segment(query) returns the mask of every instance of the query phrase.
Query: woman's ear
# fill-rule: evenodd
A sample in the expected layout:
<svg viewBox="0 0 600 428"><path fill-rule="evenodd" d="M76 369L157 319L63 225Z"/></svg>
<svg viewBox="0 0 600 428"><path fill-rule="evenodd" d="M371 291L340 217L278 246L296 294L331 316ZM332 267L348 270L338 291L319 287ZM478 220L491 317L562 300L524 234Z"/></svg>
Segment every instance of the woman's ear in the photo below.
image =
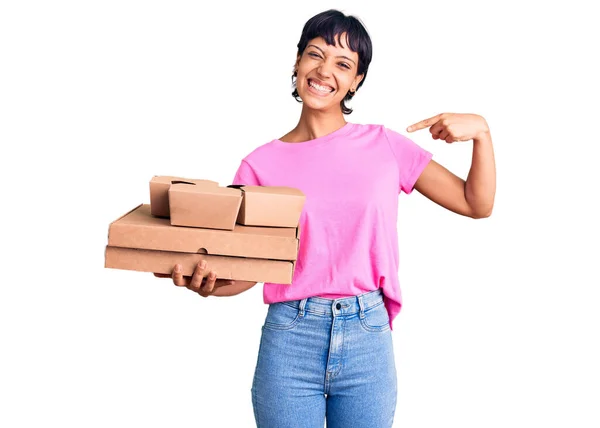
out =
<svg viewBox="0 0 600 428"><path fill-rule="evenodd" d="M301 56L299 53L297 56L296 62L294 66L294 74L296 74L299 67L299 64Z"/></svg>

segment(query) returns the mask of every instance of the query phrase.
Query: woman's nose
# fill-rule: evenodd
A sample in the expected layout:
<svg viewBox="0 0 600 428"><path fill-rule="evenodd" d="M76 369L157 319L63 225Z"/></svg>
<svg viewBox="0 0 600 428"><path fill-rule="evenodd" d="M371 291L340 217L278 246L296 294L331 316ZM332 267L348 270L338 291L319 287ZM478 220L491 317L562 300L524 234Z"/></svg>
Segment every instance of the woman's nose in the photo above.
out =
<svg viewBox="0 0 600 428"><path fill-rule="evenodd" d="M324 76L330 76L331 74L331 70L332 64L329 63L325 61L323 61L319 66L317 70L319 74L320 74Z"/></svg>

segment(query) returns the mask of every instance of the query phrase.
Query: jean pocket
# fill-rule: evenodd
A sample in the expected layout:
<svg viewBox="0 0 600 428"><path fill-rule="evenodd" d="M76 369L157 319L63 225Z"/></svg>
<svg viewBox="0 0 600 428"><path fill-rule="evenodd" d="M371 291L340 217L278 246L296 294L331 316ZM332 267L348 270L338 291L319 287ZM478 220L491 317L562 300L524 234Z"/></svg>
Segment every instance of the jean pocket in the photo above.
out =
<svg viewBox="0 0 600 428"><path fill-rule="evenodd" d="M270 304L268 310L263 328L279 330L288 330L294 327L298 322L300 318L299 309L282 302Z"/></svg>
<svg viewBox="0 0 600 428"><path fill-rule="evenodd" d="M370 332L381 332L385 331L390 330L389 321L389 315L383 301L382 302L373 307L369 308L364 311L364 318L360 318L360 321L362 328Z"/></svg>

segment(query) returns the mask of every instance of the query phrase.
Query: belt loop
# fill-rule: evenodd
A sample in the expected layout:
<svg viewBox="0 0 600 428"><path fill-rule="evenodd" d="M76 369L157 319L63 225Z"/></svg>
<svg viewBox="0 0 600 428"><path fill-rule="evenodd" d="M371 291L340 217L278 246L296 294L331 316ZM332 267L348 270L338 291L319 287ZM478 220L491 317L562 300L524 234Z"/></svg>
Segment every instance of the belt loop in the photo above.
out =
<svg viewBox="0 0 600 428"><path fill-rule="evenodd" d="M303 317L304 315L304 310L306 303L308 299L309 298L305 298L300 301L299 308L299 313L300 317Z"/></svg>
<svg viewBox="0 0 600 428"><path fill-rule="evenodd" d="M363 295L358 295L357 297L360 309L359 311L359 315L360 319L364 319L365 318L364 309Z"/></svg>

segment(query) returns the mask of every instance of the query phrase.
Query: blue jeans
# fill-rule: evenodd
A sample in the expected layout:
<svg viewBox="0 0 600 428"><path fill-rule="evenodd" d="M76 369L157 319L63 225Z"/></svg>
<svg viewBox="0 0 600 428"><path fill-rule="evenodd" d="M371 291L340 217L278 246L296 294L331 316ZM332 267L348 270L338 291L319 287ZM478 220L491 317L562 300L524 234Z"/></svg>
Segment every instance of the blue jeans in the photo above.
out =
<svg viewBox="0 0 600 428"><path fill-rule="evenodd" d="M251 390L255 419L258 428L323 428L326 419L327 428L387 428L392 426L397 398L397 381L393 346L388 314L384 305L381 289L353 297L330 299L316 297L270 304L263 327L255 372Z"/></svg>

